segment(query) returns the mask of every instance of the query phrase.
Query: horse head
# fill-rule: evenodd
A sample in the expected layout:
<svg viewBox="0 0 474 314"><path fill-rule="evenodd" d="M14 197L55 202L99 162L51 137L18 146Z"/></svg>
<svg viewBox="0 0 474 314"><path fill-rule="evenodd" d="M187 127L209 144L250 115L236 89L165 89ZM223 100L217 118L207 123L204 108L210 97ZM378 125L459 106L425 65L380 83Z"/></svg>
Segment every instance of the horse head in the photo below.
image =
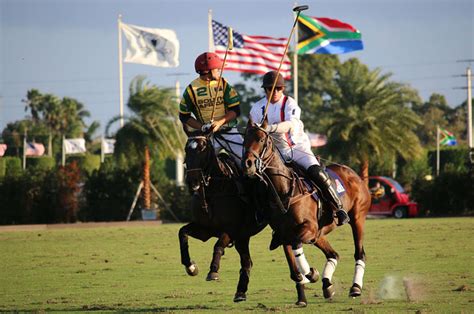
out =
<svg viewBox="0 0 474 314"><path fill-rule="evenodd" d="M251 177L260 176L265 169L273 155L272 151L273 149L273 145L272 140L265 128L267 127L268 123L266 117L260 126L249 119L246 130L243 146L244 151L242 159L242 167L244 175Z"/></svg>
<svg viewBox="0 0 474 314"><path fill-rule="evenodd" d="M196 191L203 187L208 186L210 177L209 169L212 159L213 148L209 134L204 134L200 132L189 134L185 149L186 157L185 155L186 173L186 182L188 186L192 191Z"/></svg>

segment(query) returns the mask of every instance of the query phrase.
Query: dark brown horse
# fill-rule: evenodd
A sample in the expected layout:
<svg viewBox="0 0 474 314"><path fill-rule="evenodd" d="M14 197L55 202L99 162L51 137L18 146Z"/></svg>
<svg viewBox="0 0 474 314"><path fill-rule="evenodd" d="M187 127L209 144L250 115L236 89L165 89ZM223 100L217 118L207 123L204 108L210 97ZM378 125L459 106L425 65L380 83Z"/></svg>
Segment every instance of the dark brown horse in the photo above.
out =
<svg viewBox="0 0 474 314"><path fill-rule="evenodd" d="M242 163L244 174L251 177L260 177L268 186L263 202L267 201L266 215L272 228L278 236L280 243L285 246L300 242L314 244L323 251L327 260L322 274L323 282L323 293L326 298L331 298L334 294L335 290L331 280L339 258L337 253L328 242L326 235L336 227L332 209L323 203L322 213L317 200L312 197L313 191L307 185L303 184L295 172L284 164L278 153L274 148L272 137L264 130L267 125L266 119L261 127L249 121L244 141L244 151ZM334 164L328 167L339 179L338 191L346 190L341 198L345 209L349 214L355 249L354 257L356 261L353 284L348 295L355 297L361 295L365 263L365 254L363 244L363 234L365 221L371 200L367 186L363 181L353 170L346 166ZM288 258L290 272L297 272L297 266Z"/></svg>
<svg viewBox="0 0 474 314"><path fill-rule="evenodd" d="M243 193L244 186L238 185L232 173L237 171L218 158L212 145L210 136L199 133L189 134L185 149L186 153L185 161L187 169L186 183L194 193L192 203L193 221L180 229L179 235L181 254L181 261L189 275L197 275L197 265L190 259L188 245L188 235L206 242L210 237L217 237L218 240L214 247L214 252L207 280L213 280L218 279L218 271L221 257L226 247L233 241L240 256L241 266L239 281L234 299L235 303L246 300L246 292L248 288L249 276L252 265L249 249L249 238L265 228L267 224L257 223L255 219L255 209L252 204ZM292 273L292 278L298 282L316 282L319 275L313 268L309 268L309 273L304 276L298 272ZM298 305L306 306L306 301L303 291L304 287L301 283L298 287ZM289 263L296 260L291 246L285 246L284 251ZM245 186L246 190L258 188L260 184L254 184L250 186Z"/></svg>
<svg viewBox="0 0 474 314"><path fill-rule="evenodd" d="M204 241L216 236L218 240L214 247L214 251L207 280L215 280L219 278L218 272L221 257L224 253L225 248L234 243L236 249L240 256L241 267L239 281L234 299L235 303L246 300L246 292L248 288L250 270L252 265L249 249L249 238L265 228L266 224L257 224L255 217L255 210L245 198L243 191L232 173L236 170L217 157L213 148L210 135L204 135L200 133L194 133L189 136L185 150L186 154L185 161L187 169L186 181L190 189L194 192L191 204L193 216L192 222L182 227L179 231L179 236L181 256L181 261L189 275L197 275L197 266L190 258L188 246L188 236Z"/></svg>

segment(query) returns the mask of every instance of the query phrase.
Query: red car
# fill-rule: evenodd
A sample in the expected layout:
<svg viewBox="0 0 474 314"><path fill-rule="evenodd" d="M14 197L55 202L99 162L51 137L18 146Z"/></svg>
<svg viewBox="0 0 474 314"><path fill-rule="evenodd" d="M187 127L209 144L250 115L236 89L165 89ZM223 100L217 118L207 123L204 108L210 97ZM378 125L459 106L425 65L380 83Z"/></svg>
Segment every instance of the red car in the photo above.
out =
<svg viewBox="0 0 474 314"><path fill-rule="evenodd" d="M418 203L410 201L409 195L404 190L402 186L392 178L383 176L371 176L369 179L369 187L372 197L372 203L368 213L371 215L378 215L393 216L397 218L414 217L418 215Z"/></svg>

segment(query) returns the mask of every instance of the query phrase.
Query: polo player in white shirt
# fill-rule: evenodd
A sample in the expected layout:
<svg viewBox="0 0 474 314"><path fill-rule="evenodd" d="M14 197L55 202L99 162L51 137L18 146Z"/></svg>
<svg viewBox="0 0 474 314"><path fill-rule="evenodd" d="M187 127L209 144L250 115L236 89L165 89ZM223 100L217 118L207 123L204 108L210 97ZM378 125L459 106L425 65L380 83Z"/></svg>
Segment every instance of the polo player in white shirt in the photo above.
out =
<svg viewBox="0 0 474 314"><path fill-rule="evenodd" d="M274 82L276 79L276 86L269 105L267 112L268 125L266 131L274 138L274 143L277 147L286 161L292 161L304 168L310 179L316 183L323 193L324 198L334 204L333 208L338 219L338 225L346 224L350 220L336 191L332 185L328 174L318 161L311 149L310 141L304 130L303 122L300 120L301 112L300 108L294 99L284 94L285 86L285 82L282 76L275 71L270 71L263 76L263 82L262 86L265 90L266 96L253 105L250 112L250 116L253 121L262 121L263 116L265 109Z"/></svg>

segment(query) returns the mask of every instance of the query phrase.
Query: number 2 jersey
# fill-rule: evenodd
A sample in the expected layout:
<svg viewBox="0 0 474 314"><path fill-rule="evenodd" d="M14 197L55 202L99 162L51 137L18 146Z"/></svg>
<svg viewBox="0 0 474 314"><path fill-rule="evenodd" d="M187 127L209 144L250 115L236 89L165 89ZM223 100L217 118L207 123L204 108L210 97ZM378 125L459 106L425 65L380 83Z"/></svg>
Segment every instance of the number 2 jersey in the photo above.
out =
<svg viewBox="0 0 474 314"><path fill-rule="evenodd" d="M215 98L217 95L217 102L214 115L214 120L217 120L225 116L225 115L229 110L233 110L240 114L240 98L238 94L230 84L223 78L218 92L217 89L218 81L214 80L208 82L198 77L189 84L185 90L179 106L179 111L181 115L189 115L193 114L195 118L203 124L209 122L211 119ZM237 120L235 119L227 124L228 127L233 127L237 124Z"/></svg>

